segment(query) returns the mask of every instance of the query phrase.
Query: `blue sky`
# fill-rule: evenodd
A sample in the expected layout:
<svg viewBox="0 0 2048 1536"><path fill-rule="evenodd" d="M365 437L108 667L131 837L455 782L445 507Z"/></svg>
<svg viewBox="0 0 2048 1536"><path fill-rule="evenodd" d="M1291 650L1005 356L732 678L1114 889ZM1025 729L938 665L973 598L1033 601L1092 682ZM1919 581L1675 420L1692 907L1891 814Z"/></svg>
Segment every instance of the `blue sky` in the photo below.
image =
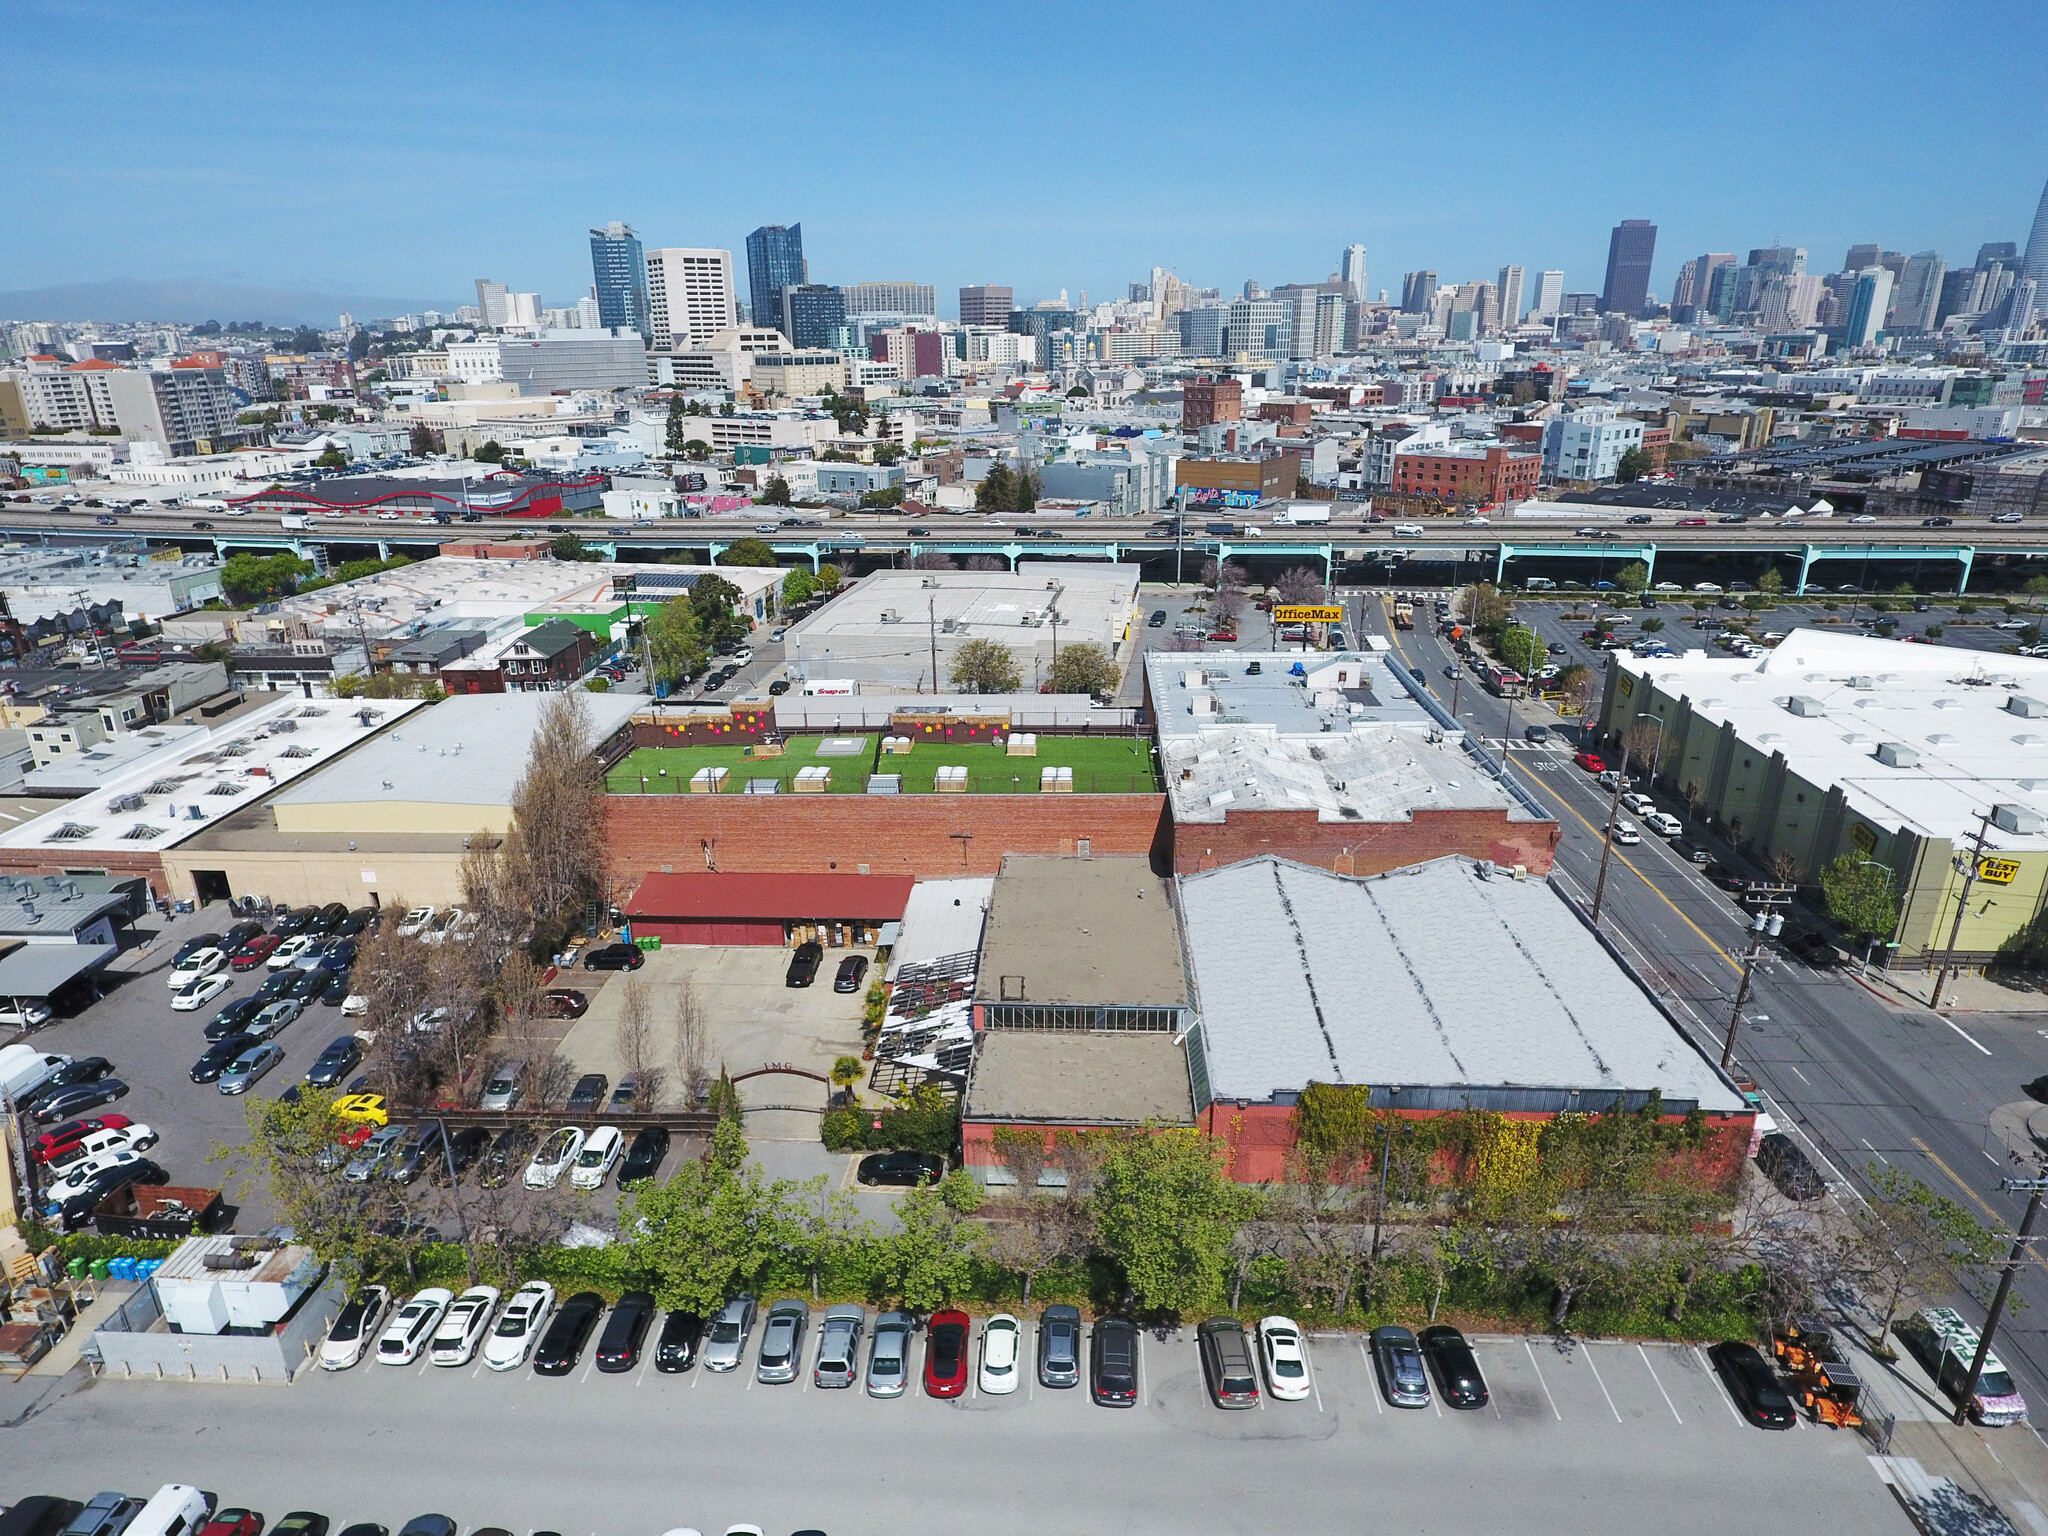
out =
<svg viewBox="0 0 2048 1536"><path fill-rule="evenodd" d="M1223 289L1323 278L1351 240L1369 246L1370 286L1398 291L1403 270L1429 266L1445 281L1492 276L1503 263L1564 269L1567 289L1599 289L1609 227L1626 216L1660 224L1653 289L1663 295L1686 256L1782 241L1806 246L1823 272L1862 239L1967 263L1984 239L2024 240L2048 167L2048 8L1962 4L886 5L583 3L64 3L6 0L0 37L14 96L4 154L11 215L0 223L0 291L96 280L174 278L466 303L482 275L566 304L590 283L586 227L623 217L654 244L732 247L759 223L802 221L814 280L919 279L951 292L968 281L1009 282L1025 302L1067 290L1108 298L1157 264Z"/></svg>

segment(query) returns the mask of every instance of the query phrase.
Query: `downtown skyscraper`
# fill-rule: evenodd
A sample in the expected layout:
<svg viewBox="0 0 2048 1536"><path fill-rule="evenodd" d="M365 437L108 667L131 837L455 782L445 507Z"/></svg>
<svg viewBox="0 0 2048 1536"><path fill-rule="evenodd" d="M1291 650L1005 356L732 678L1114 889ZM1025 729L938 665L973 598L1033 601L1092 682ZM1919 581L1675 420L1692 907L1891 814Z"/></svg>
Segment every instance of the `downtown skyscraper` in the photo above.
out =
<svg viewBox="0 0 2048 1536"><path fill-rule="evenodd" d="M783 324L783 293L786 288L807 285L810 279L803 251L801 224L791 226L772 225L759 227L746 238L751 324L763 328L781 328Z"/></svg>
<svg viewBox="0 0 2048 1536"><path fill-rule="evenodd" d="M614 220L606 226L590 228L593 278L601 327L632 329L646 339L651 335L647 267L642 244L632 226Z"/></svg>
<svg viewBox="0 0 2048 1536"><path fill-rule="evenodd" d="M1611 231L1609 256L1599 308L1601 313L1621 313L1632 317L1640 315L1647 305L1650 273L1655 249L1657 226L1649 220L1631 219L1623 221Z"/></svg>

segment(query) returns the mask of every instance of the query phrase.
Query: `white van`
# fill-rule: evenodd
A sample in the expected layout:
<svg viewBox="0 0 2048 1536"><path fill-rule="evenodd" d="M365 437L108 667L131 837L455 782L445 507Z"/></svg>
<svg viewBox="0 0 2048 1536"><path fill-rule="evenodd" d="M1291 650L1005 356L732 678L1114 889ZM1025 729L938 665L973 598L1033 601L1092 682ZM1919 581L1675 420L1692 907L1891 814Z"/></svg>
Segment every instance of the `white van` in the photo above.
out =
<svg viewBox="0 0 2048 1536"><path fill-rule="evenodd" d="M1392 528L1393 536L1401 538L1414 538L1419 539L1424 537L1424 530L1421 525L1410 523L1395 523Z"/></svg>
<svg viewBox="0 0 2048 1536"><path fill-rule="evenodd" d="M214 1501L212 1496L191 1485L167 1484L159 1488L124 1531L123 1536L187 1536L205 1523L213 1513Z"/></svg>
<svg viewBox="0 0 2048 1536"><path fill-rule="evenodd" d="M17 1102L21 1097L46 1083L61 1068L70 1064L72 1058L67 1055L42 1051L23 1043L0 1048L0 1095Z"/></svg>
<svg viewBox="0 0 2048 1536"><path fill-rule="evenodd" d="M1526 590L1533 591L1551 591L1556 589L1556 583L1553 579L1538 577L1531 577L1526 580L1524 584Z"/></svg>

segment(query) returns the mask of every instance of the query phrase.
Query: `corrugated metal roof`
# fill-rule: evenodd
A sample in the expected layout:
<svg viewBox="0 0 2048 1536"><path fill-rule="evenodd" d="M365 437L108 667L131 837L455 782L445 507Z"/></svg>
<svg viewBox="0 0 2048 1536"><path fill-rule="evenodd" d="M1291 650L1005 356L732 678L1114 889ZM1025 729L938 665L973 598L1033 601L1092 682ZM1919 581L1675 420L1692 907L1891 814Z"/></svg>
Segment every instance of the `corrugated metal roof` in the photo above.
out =
<svg viewBox="0 0 2048 1536"><path fill-rule="evenodd" d="M694 872L648 874L628 906L630 918L679 919L785 918L794 919L902 919L915 882L910 877L849 874L761 874Z"/></svg>

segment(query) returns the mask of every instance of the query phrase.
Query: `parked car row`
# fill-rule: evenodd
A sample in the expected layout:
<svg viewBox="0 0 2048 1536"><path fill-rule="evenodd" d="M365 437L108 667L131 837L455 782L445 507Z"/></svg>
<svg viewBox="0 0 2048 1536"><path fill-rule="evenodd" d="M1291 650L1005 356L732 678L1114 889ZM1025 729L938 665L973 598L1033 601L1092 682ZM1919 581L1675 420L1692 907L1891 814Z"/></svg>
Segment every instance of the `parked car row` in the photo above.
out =
<svg viewBox="0 0 2048 1536"><path fill-rule="evenodd" d="M217 1506L216 1496L191 1485L166 1484L147 1500L116 1491L97 1492L87 1503L49 1494L20 1497L0 1512L0 1536L267 1536L325 1536L333 1525L327 1516L311 1510L290 1511L268 1525L263 1513L241 1506ZM458 1536L459 1525L446 1515L431 1513L414 1517L399 1528L398 1536ZM345 1525L337 1536L392 1536L388 1528L368 1521ZM470 1536L512 1536L500 1527L474 1526ZM744 1532L760 1536L759 1526L728 1526L726 1536ZM824 1536L819 1531L798 1536Z"/></svg>

